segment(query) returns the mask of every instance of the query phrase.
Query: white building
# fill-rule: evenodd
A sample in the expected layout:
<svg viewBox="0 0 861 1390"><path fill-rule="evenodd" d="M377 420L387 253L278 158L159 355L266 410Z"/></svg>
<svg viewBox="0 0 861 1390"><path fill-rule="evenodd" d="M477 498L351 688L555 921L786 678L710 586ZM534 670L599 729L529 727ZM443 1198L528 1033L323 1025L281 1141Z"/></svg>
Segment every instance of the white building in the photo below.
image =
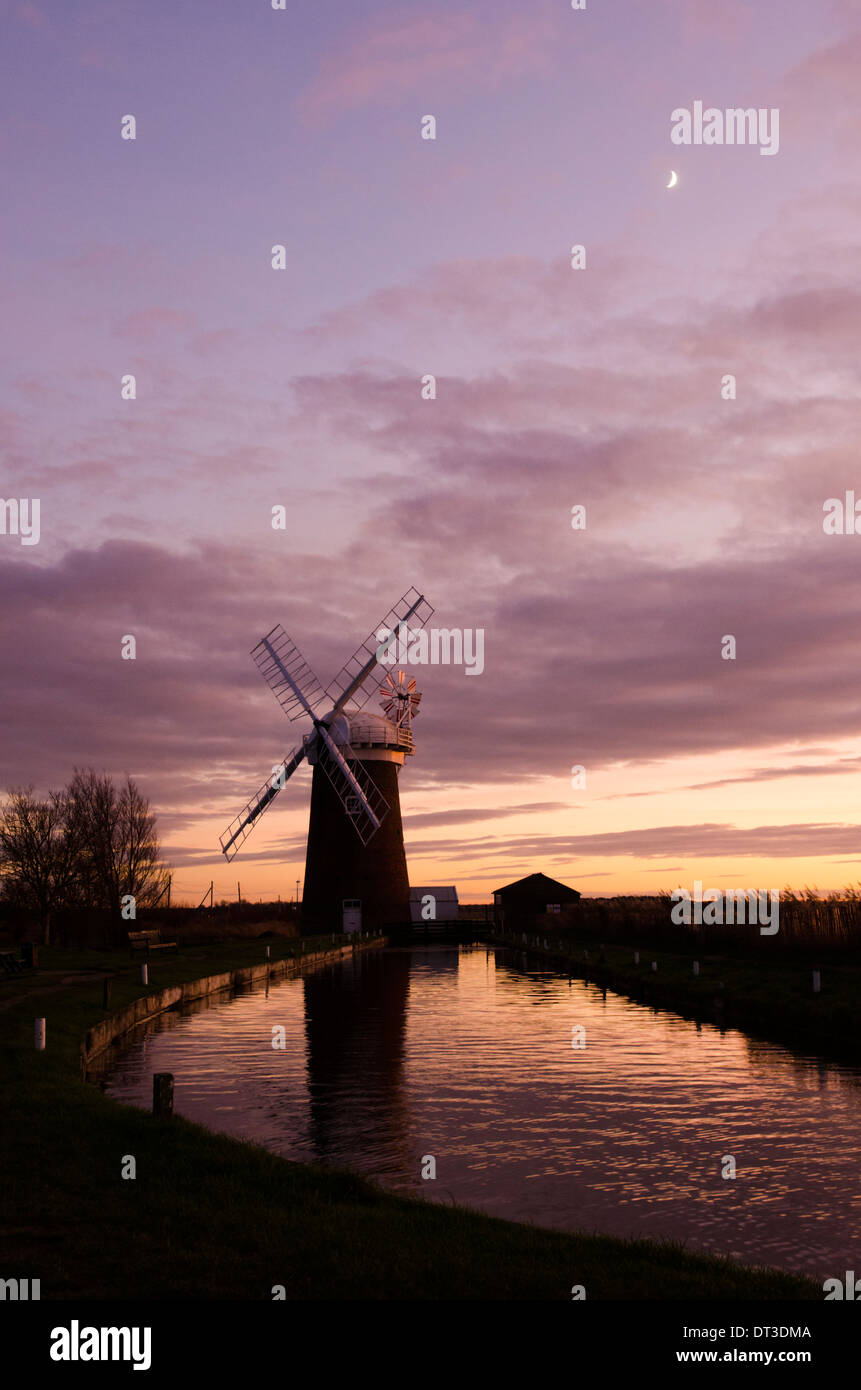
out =
<svg viewBox="0 0 861 1390"><path fill-rule="evenodd" d="M439 921L458 921L458 900L456 888L452 885L443 887L410 887L410 914L412 923Z"/></svg>

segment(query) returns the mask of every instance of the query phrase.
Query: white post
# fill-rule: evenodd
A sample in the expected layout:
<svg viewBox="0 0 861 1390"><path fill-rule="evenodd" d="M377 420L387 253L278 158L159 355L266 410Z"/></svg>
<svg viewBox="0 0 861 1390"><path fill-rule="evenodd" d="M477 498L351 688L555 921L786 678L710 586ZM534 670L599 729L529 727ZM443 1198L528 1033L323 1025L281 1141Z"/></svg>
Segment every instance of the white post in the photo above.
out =
<svg viewBox="0 0 861 1390"><path fill-rule="evenodd" d="M812 974L813 976L813 993L819 993L821 989L821 974L819 970L813 970Z"/></svg>
<svg viewBox="0 0 861 1390"><path fill-rule="evenodd" d="M141 981L144 985L148 984L148 963L143 963L141 967Z"/></svg>
<svg viewBox="0 0 861 1390"><path fill-rule="evenodd" d="M46 1042L46 1020L38 1017L35 1021L35 1050L41 1051L45 1050Z"/></svg>
<svg viewBox="0 0 861 1390"><path fill-rule="evenodd" d="M699 969L700 969L698 961L693 961L693 974L695 977L699 975Z"/></svg>

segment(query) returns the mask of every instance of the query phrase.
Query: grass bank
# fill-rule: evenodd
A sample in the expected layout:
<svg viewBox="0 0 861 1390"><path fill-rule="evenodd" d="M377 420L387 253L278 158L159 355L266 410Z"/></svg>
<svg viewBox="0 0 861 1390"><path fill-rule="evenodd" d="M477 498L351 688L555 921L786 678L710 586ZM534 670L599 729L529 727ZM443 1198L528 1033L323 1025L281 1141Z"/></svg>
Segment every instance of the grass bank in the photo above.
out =
<svg viewBox="0 0 861 1390"><path fill-rule="evenodd" d="M347 1173L295 1164L177 1118L165 1121L117 1103L80 1079L79 1046L85 1031L102 1018L102 976L112 975L111 1012L148 992L140 985L140 963L111 952L76 952L54 948L41 951L39 973L6 982L0 992L2 1217L2 1277L40 1278L43 1299L130 1298L269 1300L274 1285L283 1285L290 1299L532 1299L569 1300L572 1285L583 1284L588 1299L822 1299L818 1284L778 1272L752 1269L693 1254L676 1245L554 1233L447 1207L393 1197ZM262 945L258 942L188 949L150 964L150 985L161 987L261 962ZM47 1051L36 1054L32 1043L35 1016L47 1018ZM273 961L295 952L298 942L271 942ZM136 1180L121 1179L125 1155L136 1159Z"/></svg>
<svg viewBox="0 0 861 1390"><path fill-rule="evenodd" d="M640 1001L669 1008L684 1016L729 1027L738 1026L756 1037L811 1051L844 1063L861 1064L861 966L851 962L825 961L820 969L821 992L813 992L813 969L808 961L792 957L727 950L720 953L699 950L695 944L671 947L664 941L650 941L647 935L630 937L626 943L599 941L595 935L578 931L558 935L540 929L527 932L527 952L556 969L582 977ZM490 930L481 939L522 951L522 931L504 934ZM699 963L699 975L694 975L694 960Z"/></svg>

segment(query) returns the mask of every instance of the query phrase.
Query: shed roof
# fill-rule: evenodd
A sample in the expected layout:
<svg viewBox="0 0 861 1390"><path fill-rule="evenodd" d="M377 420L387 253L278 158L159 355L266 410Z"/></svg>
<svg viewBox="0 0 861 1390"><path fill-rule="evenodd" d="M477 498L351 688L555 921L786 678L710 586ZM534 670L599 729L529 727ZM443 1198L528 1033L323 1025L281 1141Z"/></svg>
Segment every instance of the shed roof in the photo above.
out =
<svg viewBox="0 0 861 1390"><path fill-rule="evenodd" d="M542 895L550 891L569 896L581 897L579 891L566 885L539 872L532 874L498 889L494 890L494 894L513 892L525 895L533 892Z"/></svg>

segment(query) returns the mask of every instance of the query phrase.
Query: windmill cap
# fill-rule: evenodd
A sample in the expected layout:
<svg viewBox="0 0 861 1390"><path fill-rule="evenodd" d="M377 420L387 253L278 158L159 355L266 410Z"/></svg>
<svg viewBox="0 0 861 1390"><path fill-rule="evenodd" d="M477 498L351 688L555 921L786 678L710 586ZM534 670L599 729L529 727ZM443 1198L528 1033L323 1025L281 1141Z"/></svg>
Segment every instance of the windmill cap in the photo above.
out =
<svg viewBox="0 0 861 1390"><path fill-rule="evenodd" d="M350 744L355 747L364 745L402 747L405 743L405 731L383 715L370 712L360 711L348 715Z"/></svg>

